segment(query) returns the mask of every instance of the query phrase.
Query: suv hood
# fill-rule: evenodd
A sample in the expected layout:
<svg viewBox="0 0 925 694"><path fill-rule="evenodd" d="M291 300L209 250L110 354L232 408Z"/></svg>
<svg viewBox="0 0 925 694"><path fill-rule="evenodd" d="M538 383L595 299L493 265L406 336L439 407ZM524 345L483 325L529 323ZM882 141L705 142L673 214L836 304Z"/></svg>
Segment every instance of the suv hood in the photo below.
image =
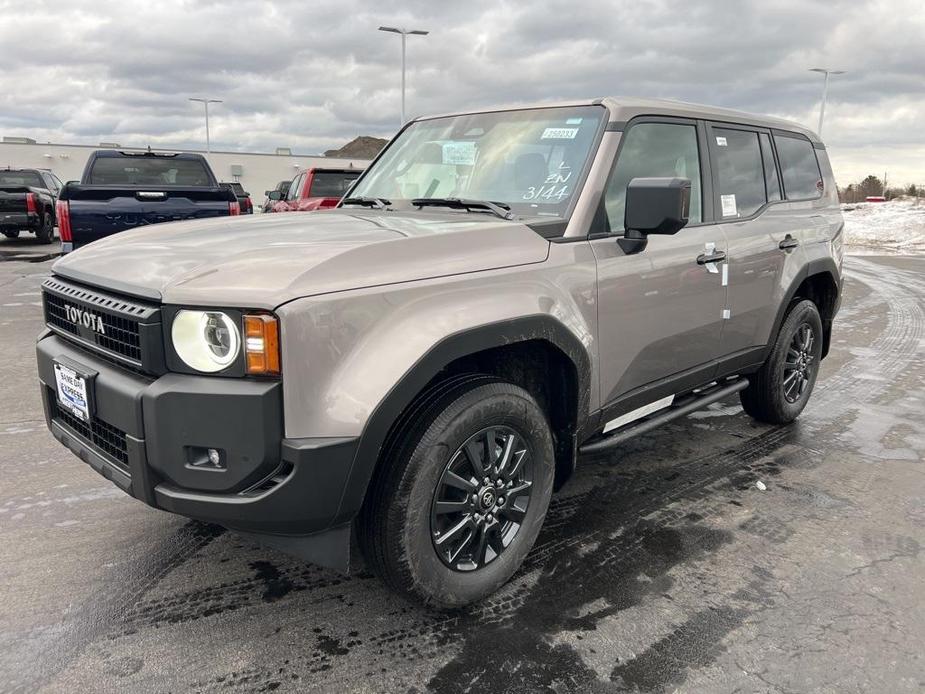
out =
<svg viewBox="0 0 925 694"><path fill-rule="evenodd" d="M319 294L543 262L549 253L549 242L522 223L501 220L475 213L353 210L337 209L329 211L215 218L162 224L124 232L83 247L55 262L54 274L99 287L172 304L272 309L292 299Z"/></svg>

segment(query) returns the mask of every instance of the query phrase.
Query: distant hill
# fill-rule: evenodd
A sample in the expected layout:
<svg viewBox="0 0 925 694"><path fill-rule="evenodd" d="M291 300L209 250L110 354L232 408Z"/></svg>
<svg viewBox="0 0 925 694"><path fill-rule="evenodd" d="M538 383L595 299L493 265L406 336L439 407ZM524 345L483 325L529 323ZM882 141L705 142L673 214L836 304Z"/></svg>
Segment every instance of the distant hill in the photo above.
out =
<svg viewBox="0 0 925 694"><path fill-rule="evenodd" d="M373 159L388 142L388 140L367 136L359 136L339 149L328 150L323 155L327 157L362 159Z"/></svg>

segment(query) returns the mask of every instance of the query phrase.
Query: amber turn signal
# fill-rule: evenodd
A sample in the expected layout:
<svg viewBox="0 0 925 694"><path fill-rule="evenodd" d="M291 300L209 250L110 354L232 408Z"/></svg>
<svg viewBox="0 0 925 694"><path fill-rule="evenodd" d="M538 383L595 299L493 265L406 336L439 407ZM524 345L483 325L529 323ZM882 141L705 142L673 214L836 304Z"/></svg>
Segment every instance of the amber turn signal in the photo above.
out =
<svg viewBox="0 0 925 694"><path fill-rule="evenodd" d="M248 375L278 375L280 371L279 328L278 319L272 315L264 314L244 315L244 324L246 371Z"/></svg>

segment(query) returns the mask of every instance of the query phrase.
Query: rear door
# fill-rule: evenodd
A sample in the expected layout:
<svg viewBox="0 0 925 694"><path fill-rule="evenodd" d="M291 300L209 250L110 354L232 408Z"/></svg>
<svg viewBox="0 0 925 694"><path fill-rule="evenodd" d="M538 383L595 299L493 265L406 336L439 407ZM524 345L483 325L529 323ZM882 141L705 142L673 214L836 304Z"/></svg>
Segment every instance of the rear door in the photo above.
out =
<svg viewBox="0 0 925 694"><path fill-rule="evenodd" d="M617 414L710 380L715 368L726 291L721 282L721 263L699 264L697 258L708 252L724 253L726 244L721 227L707 222L713 212L703 130L694 120L644 118L632 121L622 136L618 155L603 201L607 232L590 240L598 266L598 337L602 401L609 412ZM626 187L636 177L682 177L692 180L690 223L676 235L650 235L645 250L627 256L616 242L623 235Z"/></svg>
<svg viewBox="0 0 925 694"><path fill-rule="evenodd" d="M786 251L778 247L789 227L786 210L780 205L782 194L770 133L767 129L724 123L710 123L708 132L717 226L722 227L728 246L724 282L727 286L726 310L719 356L732 362L726 368L749 365L758 358L775 316L774 308L779 304L776 294L781 281Z"/></svg>

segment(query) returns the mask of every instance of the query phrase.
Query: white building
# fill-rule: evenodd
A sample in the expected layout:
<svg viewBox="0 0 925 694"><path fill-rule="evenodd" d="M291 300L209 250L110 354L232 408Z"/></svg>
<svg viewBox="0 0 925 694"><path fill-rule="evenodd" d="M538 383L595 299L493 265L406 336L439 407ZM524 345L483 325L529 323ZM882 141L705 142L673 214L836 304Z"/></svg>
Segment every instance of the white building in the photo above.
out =
<svg viewBox="0 0 925 694"><path fill-rule="evenodd" d="M292 155L288 149L280 148L276 153L212 152L207 155L202 150L185 150L205 155L219 181L239 181L250 194L256 208L263 203L265 191L276 187L277 183L283 180L291 180L299 171L316 166L364 168L369 162L364 160ZM27 138L5 136L0 144L0 168L35 168L50 169L61 181L79 180L90 153L100 149L118 149L124 151L145 151L146 148L123 147L115 143L102 143L98 146L54 144L41 144ZM173 152L182 150L151 149L155 152Z"/></svg>

